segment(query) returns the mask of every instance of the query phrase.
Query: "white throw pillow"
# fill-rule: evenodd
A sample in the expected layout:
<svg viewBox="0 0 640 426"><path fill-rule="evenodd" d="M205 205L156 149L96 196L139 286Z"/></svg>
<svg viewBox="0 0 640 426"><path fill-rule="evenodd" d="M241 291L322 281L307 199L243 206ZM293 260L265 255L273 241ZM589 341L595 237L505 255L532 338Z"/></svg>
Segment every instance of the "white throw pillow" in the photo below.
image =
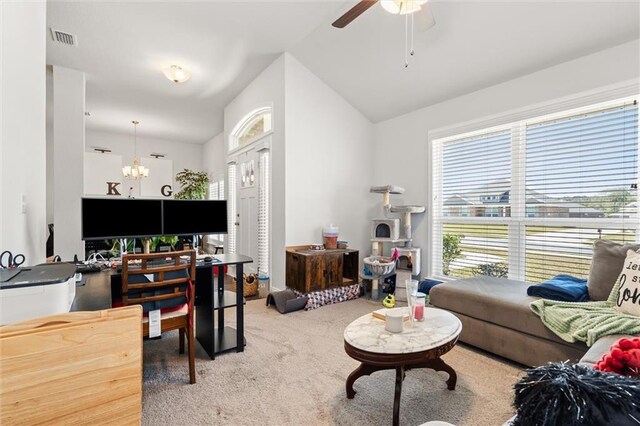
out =
<svg viewBox="0 0 640 426"><path fill-rule="evenodd" d="M614 308L619 311L631 315L640 316L640 254L632 250L628 250L623 268L618 279L619 287L619 291Z"/></svg>

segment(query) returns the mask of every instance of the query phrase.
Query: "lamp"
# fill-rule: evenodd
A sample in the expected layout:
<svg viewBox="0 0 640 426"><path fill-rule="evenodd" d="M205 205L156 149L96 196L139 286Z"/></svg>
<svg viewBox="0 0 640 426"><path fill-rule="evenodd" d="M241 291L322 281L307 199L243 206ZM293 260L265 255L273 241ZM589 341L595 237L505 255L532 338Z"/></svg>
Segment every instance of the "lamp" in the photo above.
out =
<svg viewBox="0 0 640 426"><path fill-rule="evenodd" d="M139 179L149 176L149 169L139 164L137 157L137 126L140 122L133 119L132 123L134 126L134 160L132 166L126 166L121 169L125 178L135 179Z"/></svg>
<svg viewBox="0 0 640 426"><path fill-rule="evenodd" d="M187 81L192 76L188 71L177 65L172 65L169 67L163 69L164 75L170 80L176 83L182 83Z"/></svg>
<svg viewBox="0 0 640 426"><path fill-rule="evenodd" d="M382 0L381 4L384 9L390 13L402 15L406 14L410 14L419 11L424 4L427 3L427 0Z"/></svg>

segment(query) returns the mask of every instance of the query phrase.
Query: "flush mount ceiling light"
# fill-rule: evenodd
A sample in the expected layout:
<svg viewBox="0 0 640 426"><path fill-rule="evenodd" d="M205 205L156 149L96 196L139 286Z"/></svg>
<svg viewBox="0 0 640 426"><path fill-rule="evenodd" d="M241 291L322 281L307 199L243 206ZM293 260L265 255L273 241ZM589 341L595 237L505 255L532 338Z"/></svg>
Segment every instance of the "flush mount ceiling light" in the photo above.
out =
<svg viewBox="0 0 640 426"><path fill-rule="evenodd" d="M380 3L384 9L390 13L395 14L401 14L399 15L410 14L419 11L424 4L427 3L427 0L408 0L404 1L400 0L382 0Z"/></svg>
<svg viewBox="0 0 640 426"><path fill-rule="evenodd" d="M187 81L192 76L188 71L177 65L171 65L171 66L163 69L164 75L170 80L176 83L182 83Z"/></svg>

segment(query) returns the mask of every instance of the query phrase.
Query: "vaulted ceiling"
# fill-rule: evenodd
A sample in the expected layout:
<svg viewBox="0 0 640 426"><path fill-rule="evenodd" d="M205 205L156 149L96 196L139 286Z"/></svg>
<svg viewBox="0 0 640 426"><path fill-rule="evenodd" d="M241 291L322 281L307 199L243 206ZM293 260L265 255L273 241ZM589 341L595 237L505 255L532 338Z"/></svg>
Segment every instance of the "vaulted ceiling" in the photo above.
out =
<svg viewBox="0 0 640 426"><path fill-rule="evenodd" d="M139 134L172 140L201 143L222 132L222 109L254 78L285 50L291 53L373 122L392 117L640 37L640 4L636 1L478 1L432 0L428 3L437 24L427 32L414 34L415 54L405 69L405 19L388 14L377 4L344 29L334 29L330 24L356 1L289 1L115 2L74 2L48 1L48 26L77 35L78 47L61 46L48 40L47 63L85 71L87 82L88 129L130 133L132 119L140 120ZM192 79L177 86L163 76L161 69L176 62L192 71Z"/></svg>

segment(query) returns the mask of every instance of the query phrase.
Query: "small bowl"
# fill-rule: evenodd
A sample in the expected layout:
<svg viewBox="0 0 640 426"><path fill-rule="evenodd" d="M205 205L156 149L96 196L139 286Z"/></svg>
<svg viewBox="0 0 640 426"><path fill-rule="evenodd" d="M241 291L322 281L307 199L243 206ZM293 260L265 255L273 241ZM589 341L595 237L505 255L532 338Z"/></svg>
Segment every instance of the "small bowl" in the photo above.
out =
<svg viewBox="0 0 640 426"><path fill-rule="evenodd" d="M346 249L348 246L348 242L346 241L337 241L337 248L340 249Z"/></svg>

